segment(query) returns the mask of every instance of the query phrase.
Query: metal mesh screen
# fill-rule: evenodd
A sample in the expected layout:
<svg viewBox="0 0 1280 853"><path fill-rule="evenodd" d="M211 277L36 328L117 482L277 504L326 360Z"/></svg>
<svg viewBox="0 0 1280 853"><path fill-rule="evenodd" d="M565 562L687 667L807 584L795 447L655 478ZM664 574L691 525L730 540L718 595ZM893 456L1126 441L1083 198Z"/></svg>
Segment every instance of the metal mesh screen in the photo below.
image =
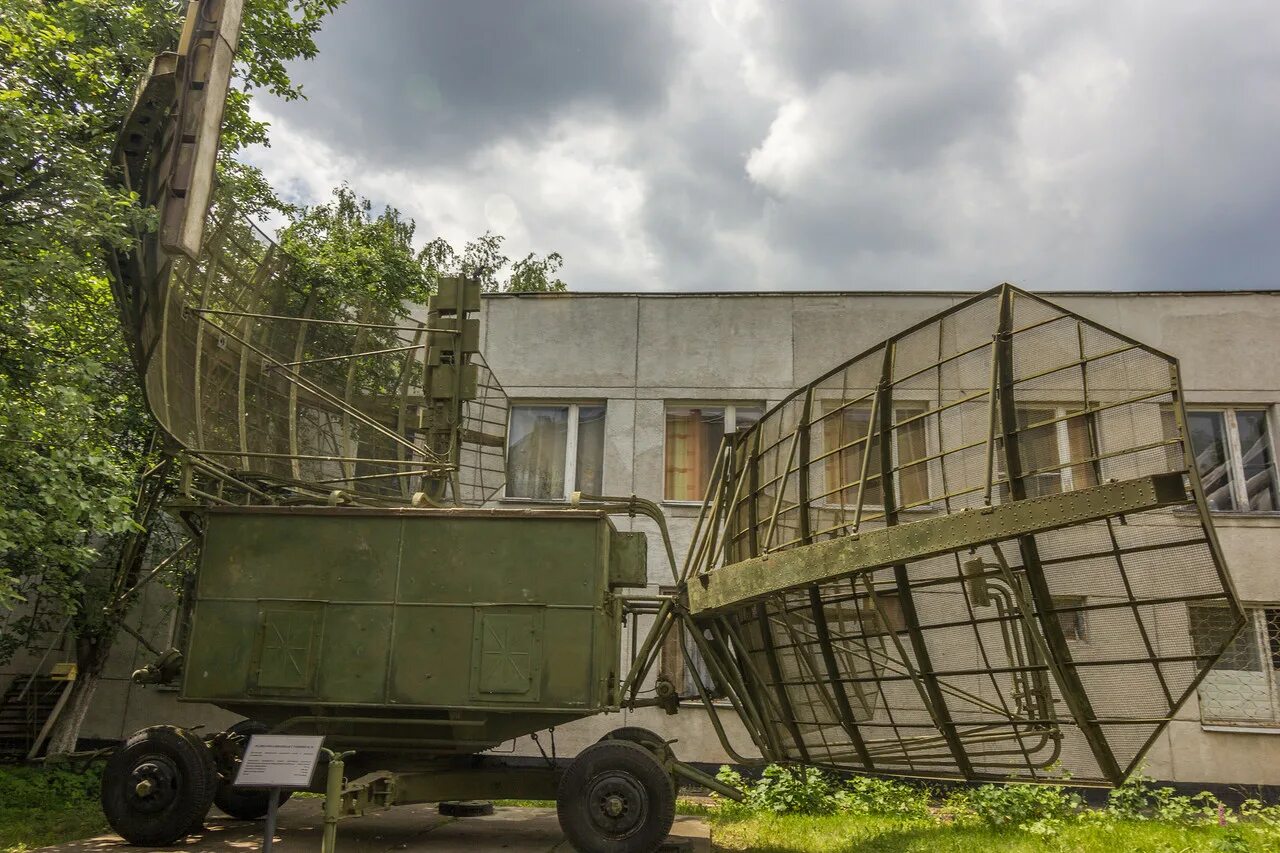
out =
<svg viewBox="0 0 1280 853"><path fill-rule="evenodd" d="M457 479L450 482L450 493L456 503L464 505L480 505L494 497L506 482L506 442L509 417L509 400L500 383L481 355L477 353L470 356L478 368L477 390L474 397L464 401L460 435Z"/></svg>
<svg viewBox="0 0 1280 853"><path fill-rule="evenodd" d="M1205 720L1228 725L1273 724L1280 721L1280 608L1248 608L1245 628L1232 639L1233 615L1227 608L1210 604L1197 604L1189 609L1193 644L1200 652L1208 652L1224 643L1228 643L1226 651L1217 660L1198 688L1201 716Z"/></svg>
<svg viewBox="0 0 1280 853"><path fill-rule="evenodd" d="M253 500L285 495L322 496L343 489L351 501L406 502L430 479L444 482L452 503L480 504L503 485L507 403L502 388L477 352L466 355L477 376L475 395L464 400L455 450L428 439L433 410L423 389L434 328L410 316L409 306L384 304L354 295L301 287L289 273L289 258L249 220L230 212L211 212L203 249L194 261L180 256L127 295L126 321L130 323L150 408L167 435L196 462L197 496L226 500L232 493ZM242 488L226 488L229 479Z"/></svg>
<svg viewBox="0 0 1280 853"><path fill-rule="evenodd" d="M731 677L727 687L766 756L838 767L920 775L1119 782L1133 768L1242 624L1187 451L1175 360L1016 288L1002 286L888 340L798 390L727 444L687 565L692 617L710 636L704 653ZM1221 629L1193 643L1190 618L1202 607L1216 607ZM1149 482L1161 496L1121 509L1118 497Z"/></svg>

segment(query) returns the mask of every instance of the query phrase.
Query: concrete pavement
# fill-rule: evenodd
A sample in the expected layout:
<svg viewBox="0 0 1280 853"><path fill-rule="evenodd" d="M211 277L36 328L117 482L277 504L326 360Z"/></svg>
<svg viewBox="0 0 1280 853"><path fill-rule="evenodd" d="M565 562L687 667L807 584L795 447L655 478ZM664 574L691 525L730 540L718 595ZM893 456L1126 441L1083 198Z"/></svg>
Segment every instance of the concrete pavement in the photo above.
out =
<svg viewBox="0 0 1280 853"><path fill-rule="evenodd" d="M339 825L338 846L339 853L383 853L387 851L421 851L425 853L486 853L493 850L509 853L574 853L559 830L554 808L498 807L493 816L455 819L439 816L434 804L398 807L359 818L344 819ZM121 853L144 850L190 853L209 851L253 851L261 848L264 821L245 822L227 818L213 811L203 832L177 845L160 848L137 848L128 846L118 836L110 835L43 849L37 853ZM280 809L274 853L316 853L320 848L322 832L321 798L293 799ZM678 816L666 849L691 853L711 853L709 825L697 818Z"/></svg>

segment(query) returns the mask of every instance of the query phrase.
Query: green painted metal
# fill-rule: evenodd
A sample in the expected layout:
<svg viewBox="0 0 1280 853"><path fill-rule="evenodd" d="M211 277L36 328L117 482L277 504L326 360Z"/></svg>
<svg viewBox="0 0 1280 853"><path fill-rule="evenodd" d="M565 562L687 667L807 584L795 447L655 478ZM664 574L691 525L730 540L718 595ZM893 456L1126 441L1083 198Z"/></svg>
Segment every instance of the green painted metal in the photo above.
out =
<svg viewBox="0 0 1280 853"><path fill-rule="evenodd" d="M907 524L871 529L859 534L823 541L746 560L696 577L688 586L689 609L696 614L711 614L797 586L829 581L871 569L947 553L965 547L1151 509L1193 503L1180 474L1150 476L948 515L920 519Z"/></svg>
<svg viewBox="0 0 1280 853"><path fill-rule="evenodd" d="M181 694L182 700L214 703L279 725L301 716L288 730L331 734L344 747L376 747L387 737L408 739L443 751L470 751L565 720L618 708L621 603L615 590L644 583L643 550L632 535L618 533L603 512L586 509L543 512L511 510L236 507L205 510L205 532ZM443 723L426 731L421 723Z"/></svg>

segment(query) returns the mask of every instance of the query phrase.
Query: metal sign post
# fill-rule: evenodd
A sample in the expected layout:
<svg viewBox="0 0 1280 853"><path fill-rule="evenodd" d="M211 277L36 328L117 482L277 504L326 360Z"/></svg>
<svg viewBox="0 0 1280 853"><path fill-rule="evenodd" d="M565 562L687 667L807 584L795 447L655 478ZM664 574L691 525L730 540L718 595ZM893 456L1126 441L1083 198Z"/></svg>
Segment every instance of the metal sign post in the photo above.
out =
<svg viewBox="0 0 1280 853"><path fill-rule="evenodd" d="M268 810L262 849L265 853L271 852L275 832L279 794L283 789L304 788L309 787L325 738L318 736L252 735L246 749L234 784L239 787L267 788L269 792Z"/></svg>
<svg viewBox="0 0 1280 853"><path fill-rule="evenodd" d="M263 853L268 853L272 850L276 826L280 787L273 787L269 789L268 810L262 847Z"/></svg>

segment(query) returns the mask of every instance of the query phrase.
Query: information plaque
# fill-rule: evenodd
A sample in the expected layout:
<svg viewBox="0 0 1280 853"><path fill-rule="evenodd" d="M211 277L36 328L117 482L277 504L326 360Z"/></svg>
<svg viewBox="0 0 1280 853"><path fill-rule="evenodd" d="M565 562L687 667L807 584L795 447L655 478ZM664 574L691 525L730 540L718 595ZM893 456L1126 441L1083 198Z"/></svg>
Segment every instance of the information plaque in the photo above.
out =
<svg viewBox="0 0 1280 853"><path fill-rule="evenodd" d="M261 735L252 735L245 752L234 785L242 787L288 788L305 788L309 786L314 772L324 738L320 736Z"/></svg>

